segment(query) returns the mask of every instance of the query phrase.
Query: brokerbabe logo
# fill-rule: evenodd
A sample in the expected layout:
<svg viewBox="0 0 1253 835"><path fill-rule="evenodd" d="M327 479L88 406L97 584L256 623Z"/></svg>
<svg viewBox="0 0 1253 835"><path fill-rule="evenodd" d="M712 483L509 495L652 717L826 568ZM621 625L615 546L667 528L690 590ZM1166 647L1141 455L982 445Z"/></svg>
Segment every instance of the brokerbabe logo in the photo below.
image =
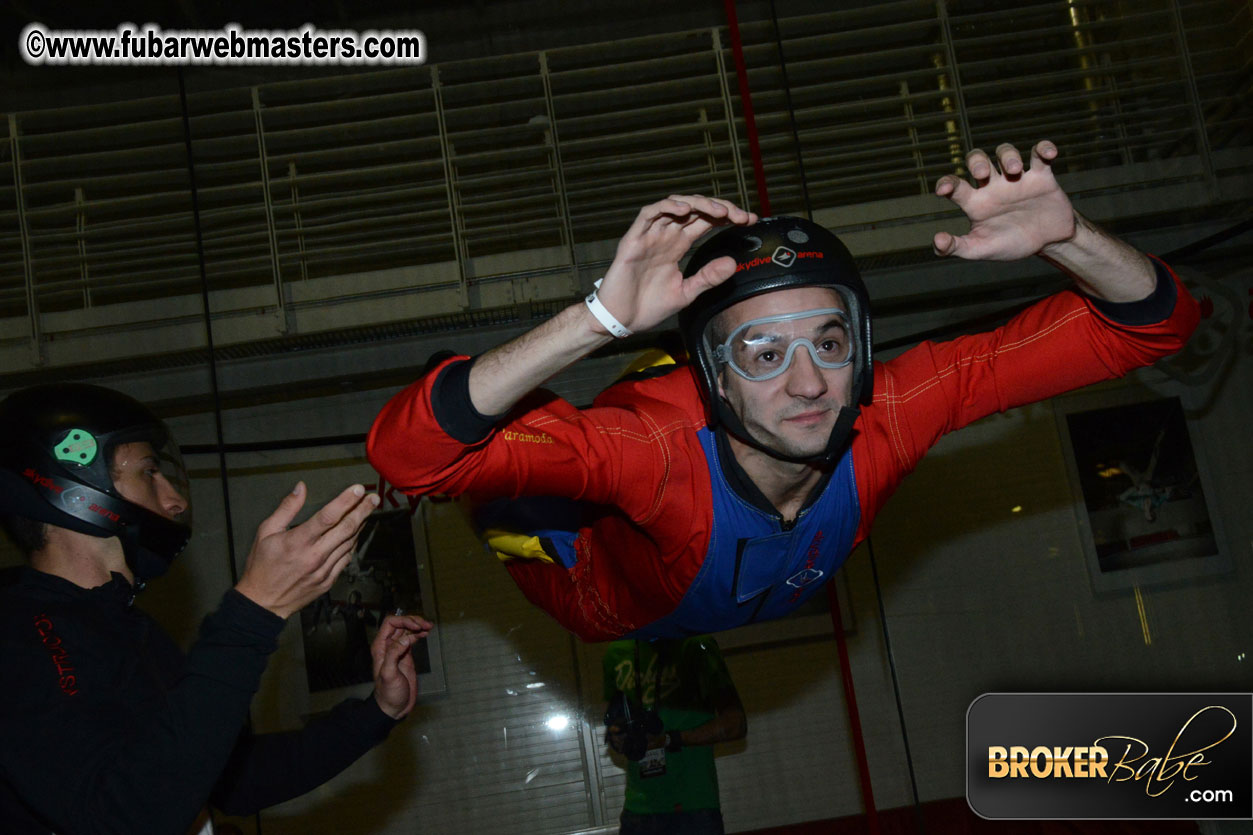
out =
<svg viewBox="0 0 1253 835"><path fill-rule="evenodd" d="M1141 818L1228 819L1253 818L1253 694L988 694L974 700L967 713L967 799L973 811L986 818L1123 819Z"/></svg>

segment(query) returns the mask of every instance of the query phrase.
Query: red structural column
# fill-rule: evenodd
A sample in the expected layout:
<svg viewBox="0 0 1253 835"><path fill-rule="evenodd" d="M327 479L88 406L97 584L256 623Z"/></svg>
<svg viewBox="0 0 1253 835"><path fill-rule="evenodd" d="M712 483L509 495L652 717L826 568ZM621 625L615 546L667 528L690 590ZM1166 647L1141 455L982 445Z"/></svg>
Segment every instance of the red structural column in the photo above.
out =
<svg viewBox="0 0 1253 835"><path fill-rule="evenodd" d="M842 616L834 580L827 583L828 595L846 699L846 706L859 773L859 782L866 814L868 835L880 835L881 831L872 790L866 750L852 675L851 666L842 621Z"/></svg>
<svg viewBox="0 0 1253 835"><path fill-rule="evenodd" d="M735 0L724 0L724 6L735 64L748 142L752 159L759 203L757 212L763 216L769 216L771 212L766 180L751 98L736 9Z"/></svg>

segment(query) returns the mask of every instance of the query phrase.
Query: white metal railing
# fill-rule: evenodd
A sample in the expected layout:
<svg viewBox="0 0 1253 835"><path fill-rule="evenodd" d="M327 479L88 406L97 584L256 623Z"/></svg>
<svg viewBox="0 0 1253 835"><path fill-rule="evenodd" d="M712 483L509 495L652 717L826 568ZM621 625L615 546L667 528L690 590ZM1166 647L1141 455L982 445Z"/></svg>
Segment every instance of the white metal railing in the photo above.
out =
<svg viewBox="0 0 1253 835"><path fill-rule="evenodd" d="M322 277L430 263L455 263L460 305L473 308L474 259L525 250L549 251L551 262L528 267L577 274L578 244L614 238L639 205L666 193L688 189L755 201L726 34L716 28L423 67L190 94L188 113L208 279L214 291L267 287L277 332L286 329L288 288ZM1249 5L1237 0L1148 0L1135 4L1080 0L978 5L952 0L895 0L858 9L743 23L742 33L773 211L817 209L927 193L937 176L953 169L966 147L1006 139L1024 143L1046 134L1063 146L1070 171L1196 155L1210 184L1217 177L1212 150L1249 146ZM8 115L0 170L0 315L27 322L22 335L38 362L45 314L200 291L182 110L173 96Z"/></svg>

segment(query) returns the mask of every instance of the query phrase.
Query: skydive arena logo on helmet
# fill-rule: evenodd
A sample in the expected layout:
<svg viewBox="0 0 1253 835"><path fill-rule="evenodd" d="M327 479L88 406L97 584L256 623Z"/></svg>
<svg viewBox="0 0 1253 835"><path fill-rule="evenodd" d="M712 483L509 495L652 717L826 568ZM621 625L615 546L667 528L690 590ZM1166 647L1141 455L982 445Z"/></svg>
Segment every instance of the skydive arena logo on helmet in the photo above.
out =
<svg viewBox="0 0 1253 835"><path fill-rule="evenodd" d="M59 493L63 493L64 487L60 485L50 477L41 474L37 472L32 468L28 467L21 474L35 485Z"/></svg>
<svg viewBox="0 0 1253 835"><path fill-rule="evenodd" d="M736 268L737 273L767 264L773 263L785 268L789 267L798 260L807 259L815 259L820 260L826 257L822 251L795 251L780 245L770 257L760 257L738 264Z"/></svg>

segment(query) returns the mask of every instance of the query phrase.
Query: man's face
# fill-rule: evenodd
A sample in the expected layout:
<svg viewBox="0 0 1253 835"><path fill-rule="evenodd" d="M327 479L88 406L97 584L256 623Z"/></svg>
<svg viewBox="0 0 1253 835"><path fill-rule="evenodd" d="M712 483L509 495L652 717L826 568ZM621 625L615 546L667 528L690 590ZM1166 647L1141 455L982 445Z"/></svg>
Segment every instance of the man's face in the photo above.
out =
<svg viewBox="0 0 1253 835"><path fill-rule="evenodd" d="M851 402L854 362L839 368L821 368L802 344L793 354L790 365L777 377L751 382L724 365L719 373L719 392L752 436L767 447L790 457L802 458L824 453L840 409ZM805 287L771 292L739 302L720 314L718 330L723 334L732 333L740 325L751 320L826 308L848 309L837 291L829 288ZM832 324L827 316L796 320L806 332L800 333L819 345ZM744 336L750 339L755 335L751 329Z"/></svg>
<svg viewBox="0 0 1253 835"><path fill-rule="evenodd" d="M114 451L111 473L116 490L127 500L172 520L178 519L189 507L187 500L161 470L160 462L151 444L146 441L118 444Z"/></svg>

